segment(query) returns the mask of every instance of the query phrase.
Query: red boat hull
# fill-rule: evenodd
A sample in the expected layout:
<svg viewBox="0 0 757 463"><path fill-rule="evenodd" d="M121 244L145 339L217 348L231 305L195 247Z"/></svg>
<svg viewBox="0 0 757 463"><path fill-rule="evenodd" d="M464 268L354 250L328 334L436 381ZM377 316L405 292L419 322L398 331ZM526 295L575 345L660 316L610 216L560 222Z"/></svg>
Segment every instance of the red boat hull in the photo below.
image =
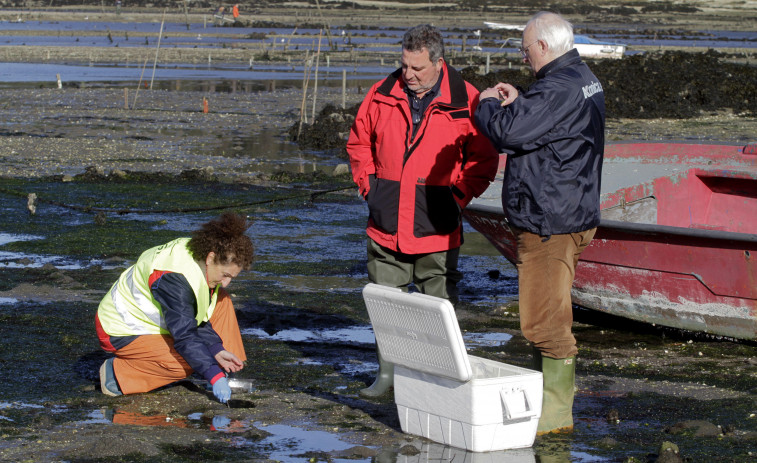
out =
<svg viewBox="0 0 757 463"><path fill-rule="evenodd" d="M680 168L672 175L652 175L647 181L602 194L603 219L591 244L583 253L577 267L572 298L577 305L643 322L742 339L757 339L757 234L757 157L732 146L710 145L690 145L634 144L607 146L606 159L623 177L640 160L654 168L673 162ZM466 221L480 232L511 262L518 260L514 238L507 225L501 206L494 205L490 198L488 203L473 203L465 212Z"/></svg>

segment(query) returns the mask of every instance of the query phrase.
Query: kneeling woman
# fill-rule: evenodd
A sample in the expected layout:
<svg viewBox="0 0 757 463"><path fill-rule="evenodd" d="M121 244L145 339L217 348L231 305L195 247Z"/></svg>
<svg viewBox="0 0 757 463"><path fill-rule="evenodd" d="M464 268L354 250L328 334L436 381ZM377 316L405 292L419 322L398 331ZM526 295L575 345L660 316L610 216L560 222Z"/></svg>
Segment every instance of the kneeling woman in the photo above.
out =
<svg viewBox="0 0 757 463"><path fill-rule="evenodd" d="M104 394L113 396L146 392L185 378L195 371L211 384L216 398L224 404L230 399L231 392L225 373L241 371L246 359L238 323L230 297L224 289L241 271L249 269L253 258L253 244L245 233L249 225L244 217L229 212L204 224L188 238L181 238L145 251L134 265L125 270L100 303L95 322L101 348L116 355L105 361L100 368L101 389Z"/></svg>

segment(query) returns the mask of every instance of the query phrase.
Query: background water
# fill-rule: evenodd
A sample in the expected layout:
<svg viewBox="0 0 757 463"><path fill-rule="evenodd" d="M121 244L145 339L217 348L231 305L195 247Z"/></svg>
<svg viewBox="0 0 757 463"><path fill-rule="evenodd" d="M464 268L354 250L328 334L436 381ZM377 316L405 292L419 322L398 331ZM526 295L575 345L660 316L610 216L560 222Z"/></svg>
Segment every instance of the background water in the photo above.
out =
<svg viewBox="0 0 757 463"><path fill-rule="evenodd" d="M0 22L0 57L4 46L30 45L55 48L62 46L138 48L148 47L157 48L161 24L157 22L44 21L12 22ZM257 50L283 48L304 50L316 47L319 29L295 29L252 27L217 27L209 23L204 24L164 23L160 48L217 49L232 46L243 49ZM71 63L49 65L0 62L0 82L32 82L49 81L58 73L68 81L87 82L138 81L143 68L138 63L114 63L110 65ZM662 33L650 37L647 29L638 26L639 33L635 34L626 30L605 30L592 35L595 39L628 45L627 54L639 53L633 46L723 47L757 48L757 32L703 30L689 35ZM205 65L158 65L154 77L158 80L184 79L299 80L304 70L303 63L281 64L252 63L248 65L222 66L209 63ZM378 27L373 30L333 28L329 31L336 51L363 50L386 52L398 50L404 30ZM519 38L519 31L496 31L487 29L482 25L481 29L467 31L443 30L448 53L477 47L480 54L517 53L517 46L506 42L507 38ZM380 78L396 68L396 62L387 62L381 66L328 66L322 62L320 79L325 82L341 80L345 70L349 81L370 81ZM326 47L327 39L324 33L321 46Z"/></svg>

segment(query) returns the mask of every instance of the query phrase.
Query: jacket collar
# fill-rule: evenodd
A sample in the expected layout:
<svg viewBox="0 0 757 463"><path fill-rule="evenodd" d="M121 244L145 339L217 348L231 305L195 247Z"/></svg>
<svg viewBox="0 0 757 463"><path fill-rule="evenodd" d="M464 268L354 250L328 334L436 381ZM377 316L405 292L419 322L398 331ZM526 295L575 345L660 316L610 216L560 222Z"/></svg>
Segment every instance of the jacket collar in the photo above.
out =
<svg viewBox="0 0 757 463"><path fill-rule="evenodd" d="M541 79L550 73L569 65L579 64L581 60L578 50L574 48L543 66L536 75L536 79Z"/></svg>
<svg viewBox="0 0 757 463"><path fill-rule="evenodd" d="M434 101L440 105L456 108L468 108L468 97L465 82L460 73L454 68L447 65L446 60L443 64L442 82L439 91L439 95ZM378 93L385 96L389 96L401 99L407 102L407 95L404 90L404 83L401 78L402 69L399 68L387 77L378 89Z"/></svg>

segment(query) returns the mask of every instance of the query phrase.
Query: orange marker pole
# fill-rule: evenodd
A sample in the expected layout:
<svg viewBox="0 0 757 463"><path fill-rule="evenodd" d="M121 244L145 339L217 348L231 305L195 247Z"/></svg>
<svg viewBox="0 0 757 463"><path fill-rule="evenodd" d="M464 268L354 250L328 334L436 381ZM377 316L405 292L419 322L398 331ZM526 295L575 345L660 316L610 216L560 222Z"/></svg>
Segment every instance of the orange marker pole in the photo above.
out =
<svg viewBox="0 0 757 463"><path fill-rule="evenodd" d="M203 113L208 113L209 109L208 101L206 97L203 97Z"/></svg>

